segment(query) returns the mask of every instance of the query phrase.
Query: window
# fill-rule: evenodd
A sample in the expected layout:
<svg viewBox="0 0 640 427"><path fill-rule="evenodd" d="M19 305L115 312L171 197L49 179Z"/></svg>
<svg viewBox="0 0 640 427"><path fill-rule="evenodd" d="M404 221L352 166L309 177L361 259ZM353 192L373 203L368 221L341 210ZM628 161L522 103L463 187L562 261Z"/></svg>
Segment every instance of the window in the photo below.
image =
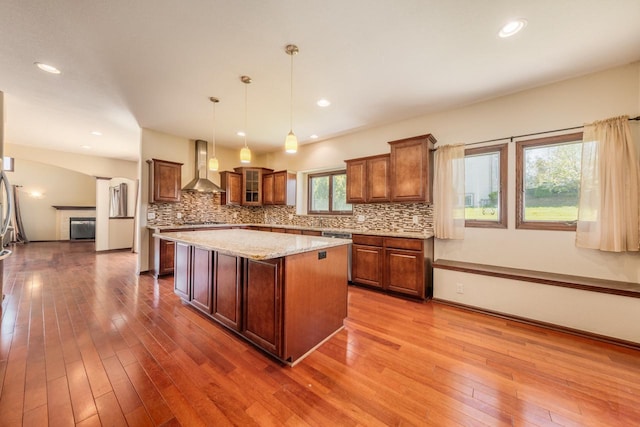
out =
<svg viewBox="0 0 640 427"><path fill-rule="evenodd" d="M469 149L465 150L465 227L507 228L507 144Z"/></svg>
<svg viewBox="0 0 640 427"><path fill-rule="evenodd" d="M346 170L323 173L309 175L308 188L308 214L352 214L352 205L346 202Z"/></svg>
<svg viewBox="0 0 640 427"><path fill-rule="evenodd" d="M564 230L575 230L577 221L581 171L582 132L570 134L517 142L516 147L516 200L517 206L516 227L523 229Z"/></svg>

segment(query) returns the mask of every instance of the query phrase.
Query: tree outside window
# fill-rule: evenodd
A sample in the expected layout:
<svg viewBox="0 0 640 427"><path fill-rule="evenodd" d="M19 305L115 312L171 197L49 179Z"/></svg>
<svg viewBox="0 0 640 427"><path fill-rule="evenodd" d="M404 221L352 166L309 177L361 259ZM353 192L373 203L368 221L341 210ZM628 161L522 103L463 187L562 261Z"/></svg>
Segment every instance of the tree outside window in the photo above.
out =
<svg viewBox="0 0 640 427"><path fill-rule="evenodd" d="M336 171L309 175L308 188L309 188L308 213L313 214L352 214L352 205L346 202L346 170Z"/></svg>

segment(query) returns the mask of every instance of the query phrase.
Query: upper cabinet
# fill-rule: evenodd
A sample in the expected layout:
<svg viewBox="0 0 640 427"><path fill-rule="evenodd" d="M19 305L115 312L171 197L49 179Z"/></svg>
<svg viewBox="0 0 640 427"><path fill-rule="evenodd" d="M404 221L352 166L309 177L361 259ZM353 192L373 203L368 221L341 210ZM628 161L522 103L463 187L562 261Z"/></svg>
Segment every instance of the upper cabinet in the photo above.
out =
<svg viewBox="0 0 640 427"><path fill-rule="evenodd" d="M242 167L234 168L235 172L242 175L242 197L241 204L247 206L261 206L263 202L262 199L263 195L262 191L263 181L263 174L272 173L273 169Z"/></svg>
<svg viewBox="0 0 640 427"><path fill-rule="evenodd" d="M291 206L295 205L296 187L296 174L288 171L277 171L279 172L268 173L263 175L263 205L287 205Z"/></svg>
<svg viewBox="0 0 640 427"><path fill-rule="evenodd" d="M221 196L221 205L241 205L242 201L242 174L228 171L220 172L221 181L221 188L226 191Z"/></svg>
<svg viewBox="0 0 640 427"><path fill-rule="evenodd" d="M179 202L181 194L181 171L182 163L173 162L155 159L147 160L150 174L149 181L149 203L172 202Z"/></svg>
<svg viewBox="0 0 640 427"><path fill-rule="evenodd" d="M437 140L430 134L389 142L391 146L390 168L391 202L432 202L431 188L432 184L432 149Z"/></svg>
<svg viewBox="0 0 640 427"><path fill-rule="evenodd" d="M390 201L390 155L388 154L348 160L346 161L347 169L347 203L363 203L368 202L375 203L386 202Z"/></svg>

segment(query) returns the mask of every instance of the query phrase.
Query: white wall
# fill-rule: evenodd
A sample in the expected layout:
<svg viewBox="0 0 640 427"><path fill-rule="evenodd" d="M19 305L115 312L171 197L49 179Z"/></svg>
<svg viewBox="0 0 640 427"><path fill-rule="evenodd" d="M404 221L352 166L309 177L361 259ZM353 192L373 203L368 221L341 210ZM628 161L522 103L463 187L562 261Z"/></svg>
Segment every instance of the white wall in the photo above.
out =
<svg viewBox="0 0 640 427"><path fill-rule="evenodd" d="M387 141L431 132L438 140L438 144L467 143L509 136L569 127L624 114L634 116L640 114L640 62L629 65L521 92L457 109L428 115L312 144L302 146L294 157L280 152L269 154L267 167L278 169L303 170L340 164L345 159L389 152ZM613 254L576 248L574 244L575 232L515 230L515 150L512 143L509 148L508 230L467 228L464 241L435 241L435 257L439 258L602 278L640 283L640 254ZM636 142L640 146L639 122L631 122Z"/></svg>

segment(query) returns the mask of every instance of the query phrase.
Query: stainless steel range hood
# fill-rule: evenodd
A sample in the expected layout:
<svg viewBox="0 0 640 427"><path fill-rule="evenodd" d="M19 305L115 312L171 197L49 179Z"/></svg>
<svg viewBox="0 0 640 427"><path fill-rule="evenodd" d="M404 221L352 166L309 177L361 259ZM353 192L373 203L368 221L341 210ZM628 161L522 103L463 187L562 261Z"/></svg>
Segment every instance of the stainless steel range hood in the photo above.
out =
<svg viewBox="0 0 640 427"><path fill-rule="evenodd" d="M195 140L195 164L196 168L195 175L195 179L188 183L182 190L189 191L195 191L211 193L224 192L218 185L207 179L207 168L208 154L207 141L201 140Z"/></svg>

